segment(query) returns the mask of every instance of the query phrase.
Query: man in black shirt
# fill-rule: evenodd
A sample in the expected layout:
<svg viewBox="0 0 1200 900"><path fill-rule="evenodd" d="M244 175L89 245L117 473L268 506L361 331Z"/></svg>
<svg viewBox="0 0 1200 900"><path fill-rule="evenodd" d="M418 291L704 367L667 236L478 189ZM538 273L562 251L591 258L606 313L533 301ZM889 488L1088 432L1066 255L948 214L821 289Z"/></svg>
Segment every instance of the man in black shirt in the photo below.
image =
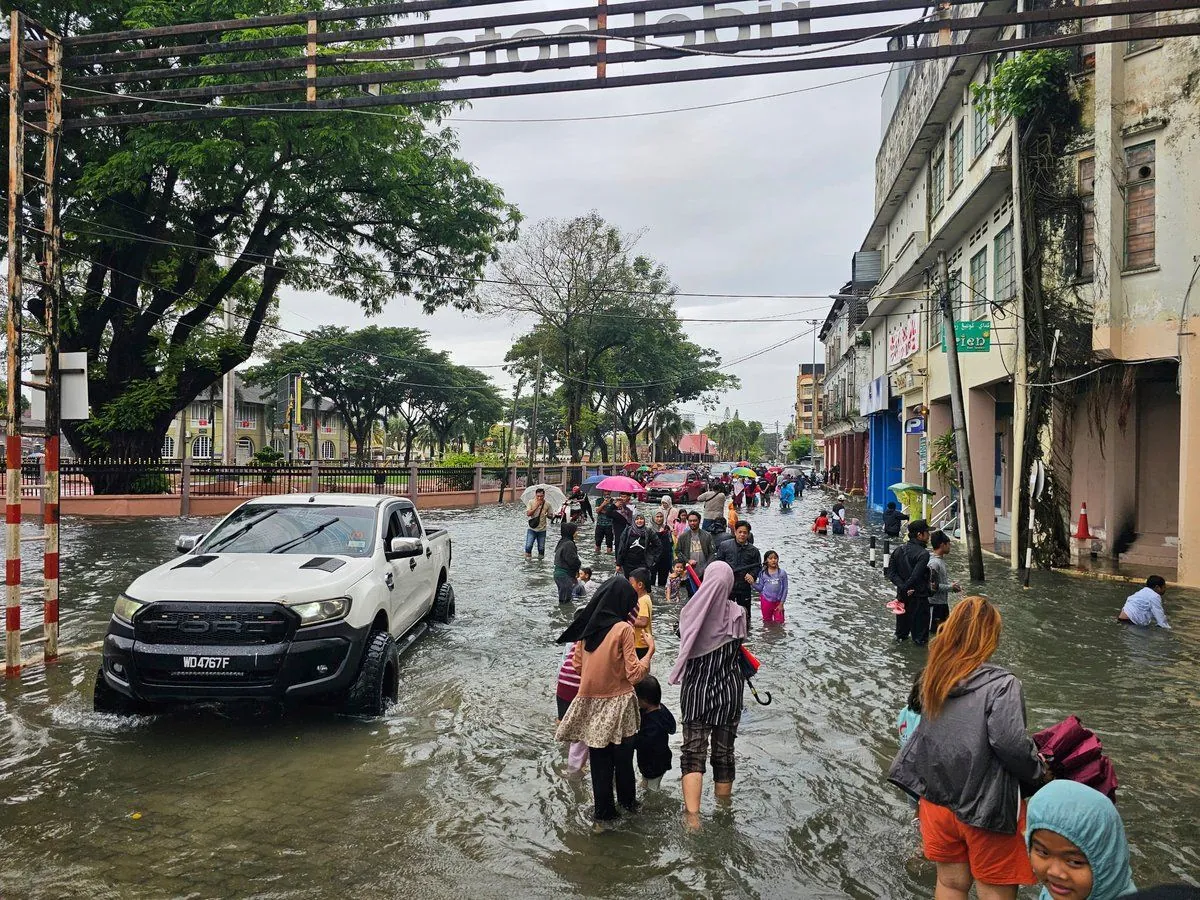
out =
<svg viewBox="0 0 1200 900"><path fill-rule="evenodd" d="M900 537L901 526L903 521L909 519L908 515L898 510L895 502L892 501L887 504L887 508L883 514L883 524L885 535L895 538Z"/></svg>
<svg viewBox="0 0 1200 900"><path fill-rule="evenodd" d="M896 599L905 606L905 612L896 616L896 641L903 641L911 635L913 642L918 645L924 645L928 642L929 624L929 601L931 586L930 575L928 566L930 555L926 546L929 539L928 524L923 520L915 520L908 525L909 541L891 555L888 577L896 588Z"/></svg>
<svg viewBox="0 0 1200 900"><path fill-rule="evenodd" d="M719 544L712 559L727 562L733 570L734 580L730 598L745 608L749 617L753 585L762 570L761 552L752 544L751 527L749 521L741 520L735 526L732 539Z"/></svg>

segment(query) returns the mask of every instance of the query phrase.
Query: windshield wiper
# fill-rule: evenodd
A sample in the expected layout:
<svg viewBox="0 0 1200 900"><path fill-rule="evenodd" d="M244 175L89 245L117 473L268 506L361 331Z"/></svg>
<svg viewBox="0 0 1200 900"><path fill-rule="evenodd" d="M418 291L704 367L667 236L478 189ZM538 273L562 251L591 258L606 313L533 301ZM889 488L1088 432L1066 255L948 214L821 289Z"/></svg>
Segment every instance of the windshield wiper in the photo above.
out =
<svg viewBox="0 0 1200 900"><path fill-rule="evenodd" d="M241 526L212 545L204 548L204 553L215 552L219 550L246 533L258 524L276 513L278 510L272 509L245 523Z"/></svg>
<svg viewBox="0 0 1200 900"><path fill-rule="evenodd" d="M269 549L267 553L274 553L281 552L299 544L314 536L329 526L340 521L340 517L333 517L315 526L309 530L298 536Z"/></svg>

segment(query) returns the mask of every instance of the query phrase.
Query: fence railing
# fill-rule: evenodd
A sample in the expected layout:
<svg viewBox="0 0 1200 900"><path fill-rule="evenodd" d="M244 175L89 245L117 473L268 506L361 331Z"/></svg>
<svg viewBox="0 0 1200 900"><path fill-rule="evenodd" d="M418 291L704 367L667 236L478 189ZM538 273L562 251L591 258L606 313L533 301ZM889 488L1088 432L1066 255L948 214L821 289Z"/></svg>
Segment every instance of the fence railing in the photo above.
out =
<svg viewBox="0 0 1200 900"><path fill-rule="evenodd" d="M318 462L272 465L230 465L198 460L102 460L94 461L65 461L60 465L62 498L125 495L175 495L183 497L223 496L252 497L291 493L378 493L412 497L455 492L476 494L505 489L505 500L534 483L547 483L567 490L593 473L612 474L621 468L610 463L537 465L529 473L525 466L430 467L426 466L361 466ZM38 496L45 481L40 463L23 463L22 486L24 496Z"/></svg>

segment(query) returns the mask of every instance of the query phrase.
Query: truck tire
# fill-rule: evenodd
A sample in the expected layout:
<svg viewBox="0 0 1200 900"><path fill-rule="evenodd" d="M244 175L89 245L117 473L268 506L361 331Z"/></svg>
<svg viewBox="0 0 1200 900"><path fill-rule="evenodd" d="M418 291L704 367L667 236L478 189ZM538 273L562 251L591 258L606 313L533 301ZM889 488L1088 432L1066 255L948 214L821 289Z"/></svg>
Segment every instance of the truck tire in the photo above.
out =
<svg viewBox="0 0 1200 900"><path fill-rule="evenodd" d="M456 613L455 604L455 594L452 586L447 582L440 585L436 593L434 602L430 612L430 620L439 623L448 623L454 619Z"/></svg>
<svg viewBox="0 0 1200 900"><path fill-rule="evenodd" d="M344 705L344 712L349 715L375 717L383 715L389 705L397 701L398 693L398 676L399 660L396 642L387 631L372 631L368 638L357 678L348 691Z"/></svg>
<svg viewBox="0 0 1200 900"><path fill-rule="evenodd" d="M141 710L140 704L109 686L104 678L102 669L97 671L93 694L93 710L98 713L123 716L130 716L138 714Z"/></svg>

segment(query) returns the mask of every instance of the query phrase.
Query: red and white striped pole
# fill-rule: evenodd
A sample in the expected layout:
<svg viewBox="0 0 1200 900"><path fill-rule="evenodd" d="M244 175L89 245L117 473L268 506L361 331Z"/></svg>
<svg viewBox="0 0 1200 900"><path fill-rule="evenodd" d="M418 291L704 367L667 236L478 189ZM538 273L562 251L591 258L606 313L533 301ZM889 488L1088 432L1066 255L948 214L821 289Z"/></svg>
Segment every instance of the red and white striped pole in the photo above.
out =
<svg viewBox="0 0 1200 900"><path fill-rule="evenodd" d="M21 512L20 486L21 474L21 440L19 435L9 434L6 440L6 501L5 548L6 554L5 577L5 601L6 655L5 678L19 677L21 667L21 553L20 534Z"/></svg>
<svg viewBox="0 0 1200 900"><path fill-rule="evenodd" d="M47 436L45 442L45 480L43 510L44 534L44 657L47 664L58 660L59 606L59 565L60 437L55 433Z"/></svg>

